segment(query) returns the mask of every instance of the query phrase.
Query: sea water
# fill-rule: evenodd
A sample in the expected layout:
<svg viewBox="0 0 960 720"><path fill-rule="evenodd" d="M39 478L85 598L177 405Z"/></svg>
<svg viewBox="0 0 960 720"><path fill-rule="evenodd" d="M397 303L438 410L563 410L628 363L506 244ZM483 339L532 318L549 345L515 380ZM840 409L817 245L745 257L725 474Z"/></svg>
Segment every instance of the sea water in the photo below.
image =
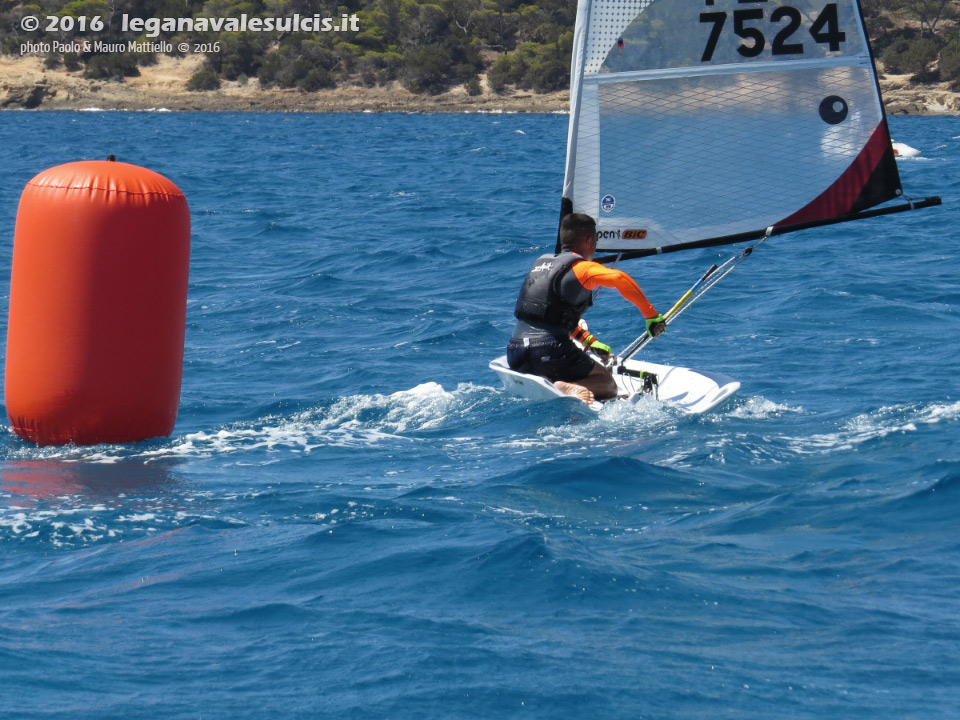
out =
<svg viewBox="0 0 960 720"><path fill-rule="evenodd" d="M192 254L181 409L173 437L127 445L36 449L3 428L0 440L0 715L5 718L343 718L927 718L960 716L960 336L957 227L960 216L960 119L891 117L893 136L923 152L898 164L908 193L943 195L944 207L772 238L642 352L647 359L729 374L743 382L739 394L712 413L690 417L651 402L582 413L507 397L486 364L505 349L517 289L532 261L555 241L567 119L562 115L289 115L52 113L0 113L0 276L8 278L17 197L30 177L55 164L110 155L164 173L185 192L192 210ZM712 264L737 251L720 247L625 263L658 308L667 308ZM600 339L620 349L643 331L640 315L609 290L587 316ZM0 315L5 337L7 290Z"/></svg>

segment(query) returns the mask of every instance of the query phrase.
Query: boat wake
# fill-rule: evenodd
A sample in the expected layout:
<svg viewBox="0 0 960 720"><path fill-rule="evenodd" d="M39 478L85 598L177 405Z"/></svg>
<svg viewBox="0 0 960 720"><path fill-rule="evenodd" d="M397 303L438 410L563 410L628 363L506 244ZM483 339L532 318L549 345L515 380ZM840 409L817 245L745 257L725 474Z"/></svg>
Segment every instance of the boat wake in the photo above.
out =
<svg viewBox="0 0 960 720"><path fill-rule="evenodd" d="M960 420L960 402L950 403L937 403L925 406L905 405L882 408L874 412L859 415L845 422L834 431L814 434L806 437L780 436L780 440L795 454L821 454L853 450L865 444L894 435L903 435L919 431L922 426Z"/></svg>
<svg viewBox="0 0 960 720"><path fill-rule="evenodd" d="M843 463L847 454L879 444L870 458L882 461L886 447L894 457L900 456L905 439L931 425L960 420L960 402L936 402L924 405L906 404L881 408L873 412L861 414L833 425L800 408L790 408L757 398L730 407L727 412L713 416L712 421L718 424L719 431L707 437L699 434L695 443L679 442L680 448L665 464L685 468L712 460L721 464L734 459L758 466L782 467L805 457L811 460L835 456ZM778 419L788 414L795 418L794 426L807 432L768 434L756 421Z"/></svg>
<svg viewBox="0 0 960 720"><path fill-rule="evenodd" d="M530 403L493 388L462 384L451 392L431 382L397 393L349 396L290 416L272 416L172 438L124 446L37 448L21 445L7 449L0 465L0 540L43 543L58 547L73 547L150 537L189 526L222 529L264 523L262 505L275 491L259 468L286 462L288 492L309 499L319 486L344 488L343 505L310 512L298 505L279 511L282 518L331 525L371 514L360 498L388 498L423 487L454 487L468 481L451 468L476 467L483 478L503 472L505 459L512 468L539 468L545 449L556 463L583 462L586 452L598 462L620 457L665 471L725 464L729 460L775 471L802 458L838 457L830 463L849 463L844 454L871 446L870 462L883 462L884 455L901 456L904 438L937 423L960 421L960 401L886 407L825 427L818 415L758 397L737 398L713 413L692 417L646 398L635 404L610 403L599 412L557 412L556 403ZM190 480L193 463L233 455L225 482L198 487ZM770 434L785 415L803 432ZM296 459L313 455L324 461L298 473Z"/></svg>
<svg viewBox="0 0 960 720"><path fill-rule="evenodd" d="M240 464L266 465L297 455L307 455L328 449L345 450L396 447L412 452L451 449L480 452L487 448L535 448L572 446L627 447L655 435L659 444L691 427L704 427L695 434L703 445L758 447L755 453L759 458L781 455L794 456L845 451L886 436L914 432L921 426L960 418L960 402L886 407L846 420L837 427L824 429L813 413L757 396L735 398L710 414L692 417L645 397L636 403L608 403L598 414L571 404L534 403L504 394L500 389L464 383L451 392L432 382L394 393L349 396L289 415L276 415L129 445L70 446L38 448L11 438L0 459L6 469L30 462L58 464L75 473L84 465L145 464L196 459L235 454ZM755 423L787 417L794 417L812 432L768 436ZM672 458L676 463L686 456L682 452Z"/></svg>

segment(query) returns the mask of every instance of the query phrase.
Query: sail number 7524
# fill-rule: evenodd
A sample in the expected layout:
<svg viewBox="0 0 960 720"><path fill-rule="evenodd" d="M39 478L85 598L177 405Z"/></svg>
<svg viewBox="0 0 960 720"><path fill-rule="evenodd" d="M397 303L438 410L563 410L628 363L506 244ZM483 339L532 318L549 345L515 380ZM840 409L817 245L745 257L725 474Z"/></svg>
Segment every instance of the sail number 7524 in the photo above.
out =
<svg viewBox="0 0 960 720"><path fill-rule="evenodd" d="M782 5L773 9L767 18L762 8L747 8L726 12L705 12L700 14L700 23L713 24L701 60L705 62L711 61L729 16L732 15L732 32L743 40L737 49L739 54L748 58L756 57L765 50L768 35L773 34L771 49L773 55L795 55L804 53L803 34L798 32L801 28L803 17L799 9L790 6ZM826 4L807 31L815 43L826 45L830 51L838 51L847 37L840 29L837 3ZM708 6L713 4L711 0L707 0Z"/></svg>

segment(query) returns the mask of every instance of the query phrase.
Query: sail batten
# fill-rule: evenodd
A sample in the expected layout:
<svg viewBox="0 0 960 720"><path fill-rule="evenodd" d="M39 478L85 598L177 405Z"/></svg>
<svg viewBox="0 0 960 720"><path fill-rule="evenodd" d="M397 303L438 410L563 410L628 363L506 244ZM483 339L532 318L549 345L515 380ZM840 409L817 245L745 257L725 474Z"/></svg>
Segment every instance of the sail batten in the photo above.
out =
<svg viewBox="0 0 960 720"><path fill-rule="evenodd" d="M784 64L780 62L755 63L747 66L733 64L716 66L641 70L613 74L600 72L584 75L582 83L618 83L633 80L649 80L675 78L692 78L701 76L771 72L784 70ZM808 68L839 67L856 67L865 68L870 67L870 56L857 56L852 58L848 57L827 58L804 61L792 61L789 66L792 71Z"/></svg>
<svg viewBox="0 0 960 720"><path fill-rule="evenodd" d="M563 196L573 210L597 218L600 251L662 251L754 232L756 228L785 227L851 216L903 194L868 44L857 0L788 0L776 3L725 0L579 0L571 80L571 112Z"/></svg>

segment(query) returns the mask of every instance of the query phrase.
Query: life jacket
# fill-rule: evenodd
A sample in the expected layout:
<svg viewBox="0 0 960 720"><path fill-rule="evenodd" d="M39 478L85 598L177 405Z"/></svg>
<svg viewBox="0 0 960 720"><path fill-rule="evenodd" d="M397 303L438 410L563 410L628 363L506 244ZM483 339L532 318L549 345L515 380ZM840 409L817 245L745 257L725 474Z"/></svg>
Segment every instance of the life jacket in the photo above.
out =
<svg viewBox="0 0 960 720"><path fill-rule="evenodd" d="M570 252L564 252L559 255L544 255L538 259L524 281L516 305L514 314L520 320L531 323L544 323L562 327L568 334L576 328L581 317L592 304L592 293L573 278L574 282L568 282L561 286L564 279L571 271L573 265L583 259L580 255Z"/></svg>

